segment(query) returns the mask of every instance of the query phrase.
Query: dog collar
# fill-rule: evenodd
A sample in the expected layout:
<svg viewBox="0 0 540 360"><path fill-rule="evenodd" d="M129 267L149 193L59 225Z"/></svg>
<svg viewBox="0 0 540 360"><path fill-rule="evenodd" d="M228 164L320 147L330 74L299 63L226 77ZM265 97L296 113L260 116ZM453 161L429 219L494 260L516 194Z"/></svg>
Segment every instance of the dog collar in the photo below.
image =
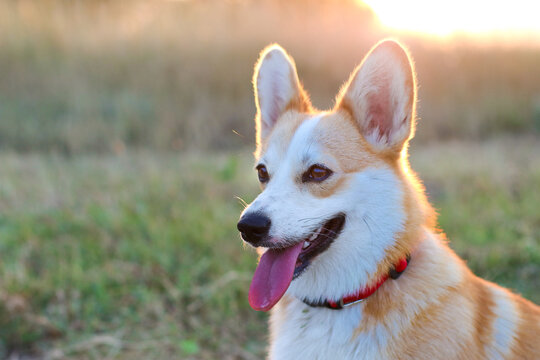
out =
<svg viewBox="0 0 540 360"><path fill-rule="evenodd" d="M401 274L405 271L410 261L410 254L405 257L401 258L393 268L389 272L383 276L374 284L369 287L360 290L353 294L342 297L339 301L327 300L316 302L311 302L305 299L301 300L306 304L312 307L324 307L336 310L339 310L363 301L374 293L384 282L390 278L394 280L398 279Z"/></svg>

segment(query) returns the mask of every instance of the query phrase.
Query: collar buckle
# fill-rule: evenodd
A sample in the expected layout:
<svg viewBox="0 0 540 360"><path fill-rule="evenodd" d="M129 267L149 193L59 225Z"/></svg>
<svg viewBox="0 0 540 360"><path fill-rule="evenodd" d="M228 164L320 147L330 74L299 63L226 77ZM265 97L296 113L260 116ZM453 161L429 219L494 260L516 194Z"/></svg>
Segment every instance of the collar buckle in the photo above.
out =
<svg viewBox="0 0 540 360"><path fill-rule="evenodd" d="M345 303L344 300L344 298L341 298L339 302L339 306L340 304L341 308L345 308L362 302L367 298L363 298L359 299L349 302Z"/></svg>

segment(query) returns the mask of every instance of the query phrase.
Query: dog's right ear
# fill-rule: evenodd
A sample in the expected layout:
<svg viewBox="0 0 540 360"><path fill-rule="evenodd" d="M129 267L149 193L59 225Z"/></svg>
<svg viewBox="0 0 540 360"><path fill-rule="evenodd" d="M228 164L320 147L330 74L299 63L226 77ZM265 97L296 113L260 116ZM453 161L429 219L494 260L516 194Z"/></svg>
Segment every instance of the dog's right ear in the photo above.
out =
<svg viewBox="0 0 540 360"><path fill-rule="evenodd" d="M398 42L387 40L379 43L368 53L361 64L353 73L338 97L336 107L344 110L352 115L365 139L378 151L385 151L390 154L399 155L409 139L413 136L415 123L416 84L413 64L406 50Z"/></svg>
<svg viewBox="0 0 540 360"><path fill-rule="evenodd" d="M253 79L257 112L256 120L257 140L257 144L260 144L269 134L281 115L286 111L293 109L302 112L308 112L311 107L309 100L302 87L299 81L294 61L287 54L283 48L275 44L264 49L261 53L256 65Z"/></svg>

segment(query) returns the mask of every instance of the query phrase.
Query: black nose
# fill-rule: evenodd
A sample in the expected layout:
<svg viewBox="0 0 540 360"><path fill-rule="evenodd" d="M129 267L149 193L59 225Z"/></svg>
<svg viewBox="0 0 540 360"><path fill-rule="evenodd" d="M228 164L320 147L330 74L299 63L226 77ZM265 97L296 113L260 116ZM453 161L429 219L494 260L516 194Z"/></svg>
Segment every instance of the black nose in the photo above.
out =
<svg viewBox="0 0 540 360"><path fill-rule="evenodd" d="M268 234L271 224L271 220L267 217L259 213L253 213L242 216L237 225L238 229L241 233L242 238L254 246L258 246L258 245Z"/></svg>

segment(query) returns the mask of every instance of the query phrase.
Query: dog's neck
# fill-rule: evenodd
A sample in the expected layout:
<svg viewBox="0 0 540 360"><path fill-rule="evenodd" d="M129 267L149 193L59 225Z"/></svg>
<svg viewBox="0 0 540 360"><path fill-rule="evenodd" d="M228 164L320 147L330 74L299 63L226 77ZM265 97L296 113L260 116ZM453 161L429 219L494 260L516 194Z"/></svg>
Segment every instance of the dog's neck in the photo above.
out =
<svg viewBox="0 0 540 360"><path fill-rule="evenodd" d="M430 230L424 229L422 238L410 255L410 262L406 269L396 281L385 281L376 291L363 301L346 308L343 311L360 309L364 312L382 315L392 313L396 315L395 309L410 307L406 303L411 299L408 294L412 293L419 294L424 294L423 289L431 287L432 294L442 293L459 283L464 275L462 271L467 268L459 265L463 263L446 244L443 238ZM278 303L278 307L284 306L289 308L289 304L296 304L295 308L301 312L307 305L301 300L294 296L286 295L282 304ZM414 299L415 303L424 304L431 302L430 298L421 296ZM318 307L312 309L318 312ZM320 311L327 311L323 307ZM341 313L332 311L332 314ZM435 283L438 285L433 289Z"/></svg>
<svg viewBox="0 0 540 360"><path fill-rule="evenodd" d="M461 261L437 234L429 230L425 230L424 235L411 254L411 262L399 279L386 281L380 288L364 301L338 311L322 308L314 308L307 305L296 297L286 294L273 310L270 320L273 346L272 354L277 358L284 353L289 354L292 348L286 345L295 339L289 334L297 332L299 328L309 331L303 351L298 357L306 356L305 352L313 342L327 342L330 336L336 345L345 347L360 342L374 345L363 348L367 358L377 358L381 350L380 346L390 341L398 341L402 323L411 323L417 314L436 303L441 299L454 293L468 270L462 265ZM321 327L336 329L331 335L326 331L321 331ZM331 354L315 355L331 357Z"/></svg>
<svg viewBox="0 0 540 360"><path fill-rule="evenodd" d="M383 274L377 281L370 285L359 289L346 296L342 297L337 301L329 299L317 302L312 302L306 299L302 299L303 302L312 307L324 307L335 310L340 310L356 304L365 300L372 295L389 279L396 280L401 276L406 269L410 261L410 255L408 255L400 259L390 270L387 274Z"/></svg>

